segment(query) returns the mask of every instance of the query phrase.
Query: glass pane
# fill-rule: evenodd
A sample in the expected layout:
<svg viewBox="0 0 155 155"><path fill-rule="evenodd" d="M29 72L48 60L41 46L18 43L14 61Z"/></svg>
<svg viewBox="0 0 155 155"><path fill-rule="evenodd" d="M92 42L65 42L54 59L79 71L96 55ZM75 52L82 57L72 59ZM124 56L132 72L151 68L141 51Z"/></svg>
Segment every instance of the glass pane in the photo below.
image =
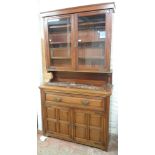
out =
<svg viewBox="0 0 155 155"><path fill-rule="evenodd" d="M105 39L106 35L105 30L105 14L96 14L98 15L79 16L78 19L78 65L79 69L96 70L103 70L104 62L104 55Z"/></svg>
<svg viewBox="0 0 155 155"><path fill-rule="evenodd" d="M70 54L71 41L70 37L71 29L70 18L50 18L48 21L48 32L49 44L50 58L51 66L62 67L69 67L71 64L71 52Z"/></svg>

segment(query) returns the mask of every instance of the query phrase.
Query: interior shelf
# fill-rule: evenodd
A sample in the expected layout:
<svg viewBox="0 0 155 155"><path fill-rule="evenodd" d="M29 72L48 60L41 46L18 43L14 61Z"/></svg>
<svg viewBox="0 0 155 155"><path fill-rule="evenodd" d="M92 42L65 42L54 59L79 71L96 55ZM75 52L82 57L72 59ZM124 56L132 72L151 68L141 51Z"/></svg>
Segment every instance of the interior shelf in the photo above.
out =
<svg viewBox="0 0 155 155"><path fill-rule="evenodd" d="M50 42L51 45L56 44L69 44L71 43L61 42Z"/></svg>
<svg viewBox="0 0 155 155"><path fill-rule="evenodd" d="M70 28L72 26L70 25L52 25L54 26L49 26L49 28L52 28L50 29L55 28Z"/></svg>
<svg viewBox="0 0 155 155"><path fill-rule="evenodd" d="M87 43L85 44L90 43L102 43L106 40L104 39L100 40L96 40L88 41L90 40L86 41L81 41L77 43L81 44L83 44Z"/></svg>
<svg viewBox="0 0 155 155"><path fill-rule="evenodd" d="M103 60L105 58L103 56L99 57L95 56L93 57L89 57L85 56L87 57L77 57L80 59L96 59Z"/></svg>
<svg viewBox="0 0 155 155"><path fill-rule="evenodd" d="M101 24L105 24L105 21L100 21L98 22L88 22L82 23L84 22L80 23L79 22L79 26L84 26L87 25L85 26L90 25L94 25Z"/></svg>
<svg viewBox="0 0 155 155"><path fill-rule="evenodd" d="M51 59L57 59L61 60L66 59L71 59L71 57L51 57Z"/></svg>

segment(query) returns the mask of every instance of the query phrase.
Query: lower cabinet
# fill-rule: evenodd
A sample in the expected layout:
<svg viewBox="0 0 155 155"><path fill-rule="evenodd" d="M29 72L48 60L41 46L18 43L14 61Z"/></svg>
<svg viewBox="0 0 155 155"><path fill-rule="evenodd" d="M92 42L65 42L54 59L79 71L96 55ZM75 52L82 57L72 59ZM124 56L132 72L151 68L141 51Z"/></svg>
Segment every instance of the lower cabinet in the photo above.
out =
<svg viewBox="0 0 155 155"><path fill-rule="evenodd" d="M43 121L44 119L44 132L46 136L50 136L76 142L79 143L88 145L104 149L106 148L106 124L104 112L98 111L89 110L73 108L74 107L66 107L58 106L50 104L51 105L43 105L44 116Z"/></svg>
<svg viewBox="0 0 155 155"><path fill-rule="evenodd" d="M99 148L103 150L108 150L108 139L109 109L110 97L101 92L99 93L95 91L87 91L82 93L76 89L67 90L63 91L58 87L42 87L41 90L41 97L42 115L43 133L45 136L49 136L78 143L87 145Z"/></svg>

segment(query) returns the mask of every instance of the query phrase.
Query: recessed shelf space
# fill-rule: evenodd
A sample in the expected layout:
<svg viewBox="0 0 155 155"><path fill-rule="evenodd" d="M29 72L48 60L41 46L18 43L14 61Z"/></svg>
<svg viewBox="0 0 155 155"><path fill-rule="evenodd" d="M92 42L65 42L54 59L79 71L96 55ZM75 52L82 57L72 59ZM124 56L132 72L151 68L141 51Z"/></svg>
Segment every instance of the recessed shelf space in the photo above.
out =
<svg viewBox="0 0 155 155"><path fill-rule="evenodd" d="M48 29L49 33L55 32L54 33L56 32L67 31L69 30L71 26L70 17L66 17L68 18L53 18L48 20Z"/></svg>
<svg viewBox="0 0 155 155"><path fill-rule="evenodd" d="M70 59L70 48L65 47L67 48L64 47L61 47L59 48L53 48L49 49L51 50L51 57L57 57L55 58L60 57L65 57L65 58L69 57Z"/></svg>
<svg viewBox="0 0 155 155"><path fill-rule="evenodd" d="M105 41L105 31L98 31L94 30L96 31L92 30L87 30L85 31L79 31L78 34L78 42L96 42Z"/></svg>
<svg viewBox="0 0 155 155"><path fill-rule="evenodd" d="M59 42L56 42L49 44L49 47L52 48L70 48L71 44L72 43Z"/></svg>
<svg viewBox="0 0 155 155"><path fill-rule="evenodd" d="M98 30L105 30L105 15L102 14L100 15L84 16L79 17L78 20L78 29L79 31L88 30L95 30L93 31Z"/></svg>
<svg viewBox="0 0 155 155"><path fill-rule="evenodd" d="M71 61L71 59L62 59L64 58L60 59L52 59L51 57L50 61L51 59L51 64L52 66L63 67L70 67Z"/></svg>
<svg viewBox="0 0 155 155"><path fill-rule="evenodd" d="M56 43L54 42L58 43L56 42L60 43L62 42L63 43L70 43L71 38L70 33L71 32L66 33L66 32L61 33L63 32L59 33L55 33L51 34L48 35L49 40L48 38L50 44L51 43Z"/></svg>
<svg viewBox="0 0 155 155"><path fill-rule="evenodd" d="M69 26L70 27L66 26L59 27L55 26L55 28L49 28L48 30L49 34L53 34L58 33L65 32L68 31L66 32L71 32L71 27Z"/></svg>
<svg viewBox="0 0 155 155"><path fill-rule="evenodd" d="M104 48L104 46L105 42L103 41L99 41L93 42L95 41L89 42L91 41L87 42L78 42L78 46L80 49L83 48Z"/></svg>

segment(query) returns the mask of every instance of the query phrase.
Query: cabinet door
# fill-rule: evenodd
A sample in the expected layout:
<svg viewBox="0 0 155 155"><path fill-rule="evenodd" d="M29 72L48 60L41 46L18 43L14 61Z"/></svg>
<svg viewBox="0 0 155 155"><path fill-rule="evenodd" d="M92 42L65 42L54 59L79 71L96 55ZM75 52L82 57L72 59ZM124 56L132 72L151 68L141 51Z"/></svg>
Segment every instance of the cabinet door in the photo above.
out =
<svg viewBox="0 0 155 155"><path fill-rule="evenodd" d="M97 112L81 110L74 110L73 118L73 122L74 126L73 131L74 134L73 137L75 141L80 142L94 146L98 146L99 148L103 148L105 145L106 138L105 127L105 118L103 114L103 112Z"/></svg>
<svg viewBox="0 0 155 155"><path fill-rule="evenodd" d="M62 108L55 106L47 106L46 111L46 122L47 120L46 125L47 123L46 127L47 133L52 134L55 136L57 136L57 135L61 138L71 139L71 129L72 131L71 127L70 114L71 113L69 108L61 107Z"/></svg>
<svg viewBox="0 0 155 155"><path fill-rule="evenodd" d="M89 112L88 115L88 135L89 135L88 137L92 144L97 145L104 145L105 143L106 138L105 127L105 116L104 118L103 112Z"/></svg>
<svg viewBox="0 0 155 155"><path fill-rule="evenodd" d="M57 132L57 108L52 106L48 106L44 108L46 109L46 114L45 118L46 122L45 121L46 125L46 132L49 133L53 134Z"/></svg>
<svg viewBox="0 0 155 155"><path fill-rule="evenodd" d="M69 108L61 108L63 107L57 109L57 122L58 127L57 130L58 128L57 132L61 135L59 136L66 138L71 138L71 134L72 130L71 125L71 119L70 121L71 117L71 112Z"/></svg>
<svg viewBox="0 0 155 155"><path fill-rule="evenodd" d="M71 43L72 43L71 36L71 16L69 15L67 16L57 16L46 18L45 25L45 29L46 35L45 33L46 45L46 59L47 69L56 70L61 70L70 69L72 66L72 62Z"/></svg>
<svg viewBox="0 0 155 155"><path fill-rule="evenodd" d="M78 142L85 142L87 139L88 128L87 121L87 112L86 114L84 110L73 110L73 125L74 123L73 130L74 135L73 133L73 135L74 139Z"/></svg>
<svg viewBox="0 0 155 155"><path fill-rule="evenodd" d="M109 33L108 27L110 26L107 20L106 21L107 16L105 12L99 11L101 12L91 12L78 14L78 20L77 18L78 24L78 41L78 70L89 71L101 72L106 71L109 69L108 66L108 53L111 52L107 50L109 50L106 46L108 45L107 34L108 33Z"/></svg>

